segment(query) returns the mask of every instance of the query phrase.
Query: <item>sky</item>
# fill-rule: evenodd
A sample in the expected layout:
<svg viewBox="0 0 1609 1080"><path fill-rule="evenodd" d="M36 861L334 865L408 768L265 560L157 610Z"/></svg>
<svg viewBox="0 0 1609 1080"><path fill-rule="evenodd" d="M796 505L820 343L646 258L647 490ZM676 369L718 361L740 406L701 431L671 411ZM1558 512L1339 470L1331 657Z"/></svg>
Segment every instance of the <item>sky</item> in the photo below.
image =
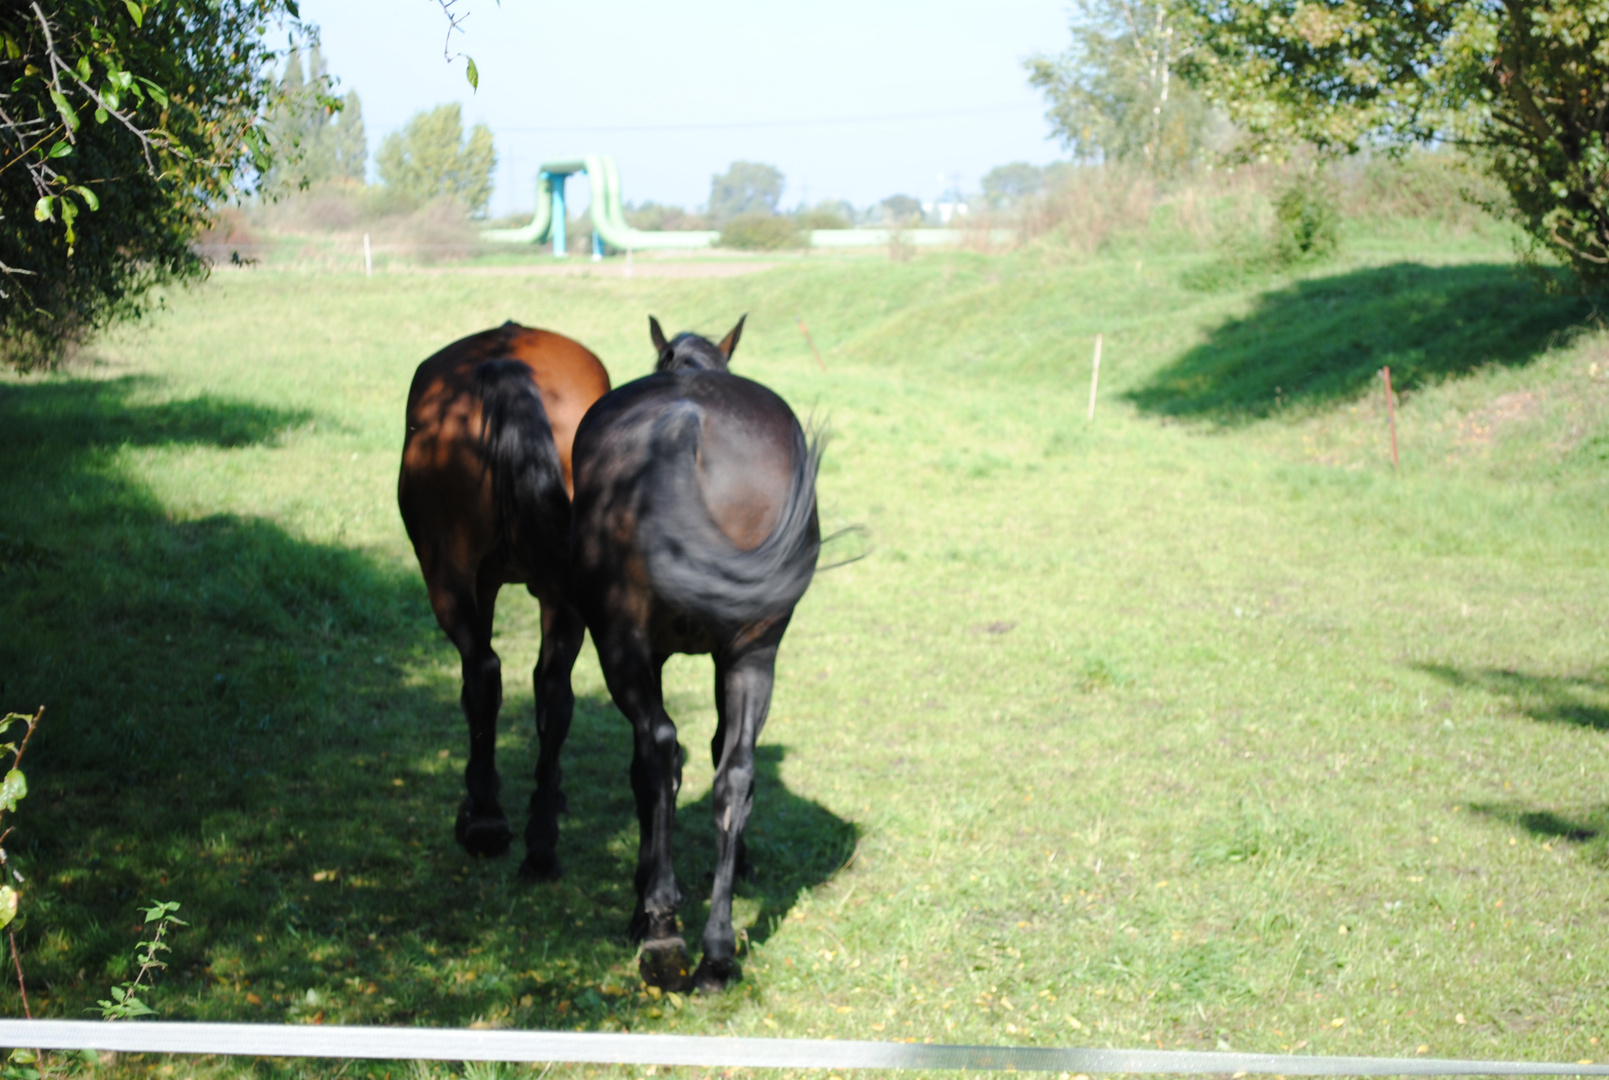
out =
<svg viewBox="0 0 1609 1080"><path fill-rule="evenodd" d="M1042 99L1026 82L1023 59L1066 47L1068 10L1060 0L899 0L827 0L786 4L731 0L627 0L537 4L523 0L455 0L464 31L451 35L450 52L474 57L480 89L471 91L462 58L444 59L448 25L437 0L302 0L301 16L320 27L324 56L342 91L359 91L371 157L383 137L419 111L457 100L467 124L486 123L493 132L499 160L490 212L500 215L532 208L535 174L543 160L589 153L611 154L617 160L625 200L695 207L707 201L711 178L737 159L775 164L785 175L784 207L842 198L862 207L899 192L929 201L955 185L974 193L989 168L1018 160L1042 165L1064 156L1049 132ZM577 179L568 190L574 206L586 202L586 183Z"/></svg>

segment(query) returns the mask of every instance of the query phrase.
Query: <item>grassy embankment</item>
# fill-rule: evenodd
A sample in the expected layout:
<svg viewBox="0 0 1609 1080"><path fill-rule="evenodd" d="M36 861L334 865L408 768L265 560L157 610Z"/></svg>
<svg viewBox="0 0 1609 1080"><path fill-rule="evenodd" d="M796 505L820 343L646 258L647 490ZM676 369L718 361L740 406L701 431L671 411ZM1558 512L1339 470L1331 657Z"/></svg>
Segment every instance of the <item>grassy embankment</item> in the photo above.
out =
<svg viewBox="0 0 1609 1080"><path fill-rule="evenodd" d="M1155 235L1079 260L1046 245L1012 255L920 254L912 263L811 257L746 277L693 280L221 272L146 329L117 336L70 375L0 383L4 706L49 705L14 846L28 882L22 940L37 1012L78 1017L129 967L138 902L175 898L192 923L153 1002L167 1017L529 1027L1390 1054L1601 1059L1609 1026L1605 943L1609 738L1609 342L1580 328L1591 312L1512 271L1499 239L1403 224L1353 232L1342 259L1295 280L1251 276L1202 291L1212 257ZM455 656L432 622L392 501L403 397L414 364L442 342L511 317L581 337L625 380L649 365L645 315L715 333L751 313L736 366L832 424L834 438L821 482L825 526L867 525L870 557L818 579L786 639L751 837L763 877L743 892L747 979L716 1001L645 995L623 938L636 836L625 770L629 747L589 649L578 667L560 886L519 888L510 859L473 862L450 839L464 756ZM690 751L678 854L685 891L698 898L709 862L709 662L681 657L666 673L671 706ZM509 590L499 613L507 692L501 748L507 805L521 823L535 749L529 720L535 605ZM1403 470L1391 473L1376 368L1397 373ZM1085 421L1090 345L1106 334L1100 412ZM792 320L808 320L829 366L818 373ZM246 1064L174 1062L180 1072L235 1072ZM312 1076L315 1065L260 1063L257 1071Z"/></svg>

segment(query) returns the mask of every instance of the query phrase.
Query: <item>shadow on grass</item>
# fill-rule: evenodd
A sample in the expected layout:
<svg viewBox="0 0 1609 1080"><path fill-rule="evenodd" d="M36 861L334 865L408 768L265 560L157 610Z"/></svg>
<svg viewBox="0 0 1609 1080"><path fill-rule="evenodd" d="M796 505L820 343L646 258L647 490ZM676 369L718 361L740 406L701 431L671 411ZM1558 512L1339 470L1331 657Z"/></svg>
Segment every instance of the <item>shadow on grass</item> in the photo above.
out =
<svg viewBox="0 0 1609 1080"><path fill-rule="evenodd" d="M518 851L501 860L473 861L451 842L465 749L455 655L437 630L414 568L289 535L270 521L230 516L175 522L117 457L123 445L241 446L266 441L311 415L207 397L149 405L140 399L162 388L145 380L53 380L0 389L0 556L0 706L50 710L26 762L33 794L18 810L9 849L28 882L19 933L35 1014L81 1018L129 968L139 929L136 907L155 899L180 901L191 926L174 939L173 967L149 1000L167 1018L539 1026L652 1024L623 932L631 907L637 828L627 779L630 729L606 700L582 697L565 759L571 813L561 822L565 880L530 890L517 885ZM835 874L854 845L855 827L787 791L777 774L782 748L764 747L752 837L762 876L749 890L761 912L750 936L761 941L801 893ZM508 708L500 741L506 807L520 819L536 754L528 710ZM714 854L707 799L680 814L680 867L689 895L697 895ZM510 688L534 658L535 641L504 657ZM0 1013L20 1014L15 987L0 979Z"/></svg>
<svg viewBox="0 0 1609 1080"><path fill-rule="evenodd" d="M1609 805L1579 820L1568 818L1550 810L1499 804L1477 803L1468 805L1470 810L1525 830L1535 836L1551 840L1562 840L1574 843L1583 843L1599 837L1609 825Z"/></svg>
<svg viewBox="0 0 1609 1080"><path fill-rule="evenodd" d="M1481 689L1491 694L1511 699L1517 708L1533 719L1542 722L1568 724L1601 731L1609 731L1609 678L1601 675L1564 676L1538 675L1504 669L1462 669L1445 665L1417 665L1420 669L1456 687Z"/></svg>
<svg viewBox="0 0 1609 1080"><path fill-rule="evenodd" d="M1428 266L1404 263L1297 281L1263 295L1250 315L1224 323L1210 337L1127 396L1144 412L1234 424L1264 417L1286 409L1322 408L1357 398L1376 384L1379 368L1390 365L1395 390L1410 391L1493 364L1523 366L1588 319L1592 306L1579 297L1549 292L1532 276L1503 265Z"/></svg>

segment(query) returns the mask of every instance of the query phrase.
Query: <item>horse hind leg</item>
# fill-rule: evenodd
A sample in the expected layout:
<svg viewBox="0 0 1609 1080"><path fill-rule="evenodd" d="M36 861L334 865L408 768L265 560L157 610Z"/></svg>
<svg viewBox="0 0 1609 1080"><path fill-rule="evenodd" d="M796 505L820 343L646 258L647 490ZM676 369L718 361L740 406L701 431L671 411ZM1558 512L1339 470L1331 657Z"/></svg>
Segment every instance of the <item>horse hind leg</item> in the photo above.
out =
<svg viewBox="0 0 1609 1080"><path fill-rule="evenodd" d="M674 873L672 843L677 792L680 784L683 759L675 725L663 708L660 673L665 657L652 655L629 628L595 640L611 696L633 727L633 755L630 774L639 819L639 852L635 880L638 902L627 931L640 942L639 971L646 984L676 991L687 987L691 962L676 914L681 897Z"/></svg>
<svg viewBox="0 0 1609 1080"><path fill-rule="evenodd" d="M752 808L755 775L754 748L768 713L774 678L775 646L764 646L732 660L717 660L717 695L722 705L724 744L718 751L712 802L717 832L717 857L711 893L709 918L702 938L703 956L693 977L694 986L702 992L718 992L742 974L736 959L736 941L732 921L732 891L743 850L742 835Z"/></svg>
<svg viewBox="0 0 1609 1080"><path fill-rule="evenodd" d="M561 784L560 754L572 722L574 699L570 676L584 637L584 623L573 607L542 604L543 637L540 658L533 675L535 686L535 717L539 740L539 754L525 835L527 854L519 870L522 878L532 881L552 881L562 877L562 867L557 857L558 815L569 808Z"/></svg>
<svg viewBox="0 0 1609 1080"><path fill-rule="evenodd" d="M454 828L457 841L470 855L497 856L506 852L512 840L512 828L498 801L500 782L495 763L497 721L502 695L500 660L489 644L497 589L494 582L472 591L464 587L430 591L438 619L461 654L463 684L460 700L469 729L469 760L465 770L466 794L461 803Z"/></svg>
<svg viewBox="0 0 1609 1080"><path fill-rule="evenodd" d="M728 724L728 709L725 691L726 667L718 658L715 664L715 696L717 716L717 724L711 743L712 766L719 771L725 753ZM743 835L739 834L736 839L735 878L752 884L758 879L758 871L748 857L746 841ZM757 787L757 778L750 778L750 802ZM713 883L713 871L705 878Z"/></svg>

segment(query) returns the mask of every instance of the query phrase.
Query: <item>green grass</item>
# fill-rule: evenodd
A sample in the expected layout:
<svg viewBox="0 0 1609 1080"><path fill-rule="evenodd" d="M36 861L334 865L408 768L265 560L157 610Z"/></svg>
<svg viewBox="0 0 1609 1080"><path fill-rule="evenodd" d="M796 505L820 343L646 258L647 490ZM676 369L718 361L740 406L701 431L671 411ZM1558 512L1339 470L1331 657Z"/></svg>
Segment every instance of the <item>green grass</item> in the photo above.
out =
<svg viewBox="0 0 1609 1080"><path fill-rule="evenodd" d="M146 328L119 334L67 375L1 382L0 705L48 708L11 847L27 881L21 939L37 1012L78 1017L131 965L138 903L178 899L191 922L152 1003L169 1018L459 1024L969 1042L1598 1060L1609 1017L1603 926L1609 865L1609 568L1609 340L1582 328L1589 310L1512 271L1498 241L1423 229L1355 229L1342 260L1287 279L1195 288L1212 256L1150 248L1069 262L1048 248L997 256L922 253L911 263L810 256L746 277L698 280L220 272ZM867 526L870 556L817 579L784 643L751 835L762 878L739 892L747 978L718 1000L646 995L624 938L636 829L626 777L629 743L588 648L578 666L559 886L520 888L510 859L469 860L450 838L465 751L454 653L435 627L392 500L404 397L413 366L441 343L511 317L584 339L623 381L652 363L645 318L717 333L751 313L736 363L834 432L820 487L825 527ZM690 753L677 843L689 930L702 927L713 715L707 658L675 658L666 672L669 703ZM507 695L501 747L506 806L522 821L534 760L529 676L538 633L533 602L508 589L498 621ZM116 1069L310 1075L312 1064L126 1060ZM1402 371L1401 472L1391 472L1375 368ZM1086 422L1090 348L1105 333L1100 411ZM817 372L793 316L808 321L829 370ZM401 1066L358 1064L346 1072L381 1079Z"/></svg>

